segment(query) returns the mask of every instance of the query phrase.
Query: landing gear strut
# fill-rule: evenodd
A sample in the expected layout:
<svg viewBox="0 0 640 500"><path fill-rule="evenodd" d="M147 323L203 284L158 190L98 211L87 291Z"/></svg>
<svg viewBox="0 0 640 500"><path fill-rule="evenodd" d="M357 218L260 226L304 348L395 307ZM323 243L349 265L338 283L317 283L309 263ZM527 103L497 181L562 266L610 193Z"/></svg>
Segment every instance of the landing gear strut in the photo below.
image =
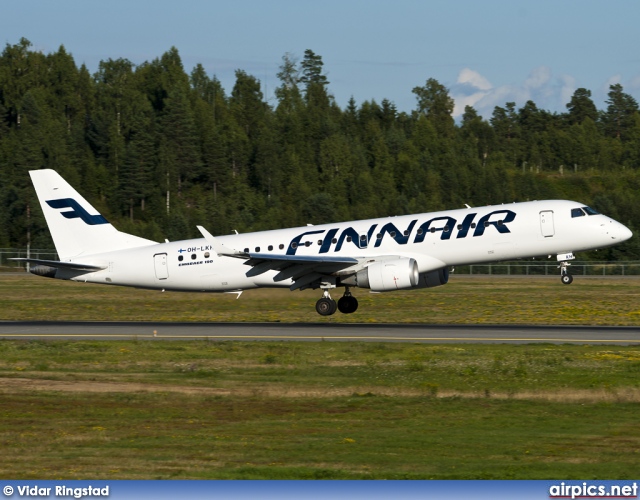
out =
<svg viewBox="0 0 640 500"><path fill-rule="evenodd" d="M573 280L573 276L568 272L568 268L571 264L570 263L565 261L566 262L561 262L559 267L561 271L561 279L562 283L567 285L571 284Z"/></svg>

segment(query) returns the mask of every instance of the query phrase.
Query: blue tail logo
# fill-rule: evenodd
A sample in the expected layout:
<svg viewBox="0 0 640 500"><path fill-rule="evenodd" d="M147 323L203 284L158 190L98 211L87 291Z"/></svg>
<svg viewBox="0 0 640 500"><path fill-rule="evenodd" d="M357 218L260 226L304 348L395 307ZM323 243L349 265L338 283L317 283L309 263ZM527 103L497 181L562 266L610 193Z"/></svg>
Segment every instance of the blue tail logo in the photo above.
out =
<svg viewBox="0 0 640 500"><path fill-rule="evenodd" d="M64 217L68 219L81 218L86 224L91 225L108 224L108 221L101 215L91 215L73 199L69 198L64 199L50 200L45 202L51 207L55 209L71 208L71 211L61 212Z"/></svg>

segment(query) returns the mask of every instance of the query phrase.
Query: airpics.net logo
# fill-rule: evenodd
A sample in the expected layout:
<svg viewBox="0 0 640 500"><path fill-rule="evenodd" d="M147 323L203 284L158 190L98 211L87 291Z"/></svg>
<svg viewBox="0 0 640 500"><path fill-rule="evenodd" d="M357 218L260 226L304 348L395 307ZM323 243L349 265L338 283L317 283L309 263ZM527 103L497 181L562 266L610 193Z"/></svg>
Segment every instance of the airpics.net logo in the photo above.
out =
<svg viewBox="0 0 640 500"><path fill-rule="evenodd" d="M605 498L607 499L620 498L624 499L629 498L637 498L638 494L637 483L622 485L613 485L591 484L584 482L580 484L566 484L563 482L558 485L551 486L549 490L549 498L558 499L590 499Z"/></svg>

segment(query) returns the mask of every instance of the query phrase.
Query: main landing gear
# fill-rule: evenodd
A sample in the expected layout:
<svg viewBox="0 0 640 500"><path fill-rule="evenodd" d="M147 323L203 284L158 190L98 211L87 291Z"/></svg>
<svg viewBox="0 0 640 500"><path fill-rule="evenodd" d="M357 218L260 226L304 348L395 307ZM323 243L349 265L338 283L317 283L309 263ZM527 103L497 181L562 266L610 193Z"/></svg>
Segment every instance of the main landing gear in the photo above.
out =
<svg viewBox="0 0 640 500"><path fill-rule="evenodd" d="M325 289L323 293L323 297L316 302L316 311L323 316L329 316L333 314L338 310L346 315L355 312L358 307L358 302L356 298L351 295L348 286L343 296L337 302L331 298L329 292Z"/></svg>
<svg viewBox="0 0 640 500"><path fill-rule="evenodd" d="M561 273L561 279L562 283L568 285L572 283L573 281L573 276L568 272L568 268L571 264L570 263L565 261L566 262L561 262L559 266Z"/></svg>

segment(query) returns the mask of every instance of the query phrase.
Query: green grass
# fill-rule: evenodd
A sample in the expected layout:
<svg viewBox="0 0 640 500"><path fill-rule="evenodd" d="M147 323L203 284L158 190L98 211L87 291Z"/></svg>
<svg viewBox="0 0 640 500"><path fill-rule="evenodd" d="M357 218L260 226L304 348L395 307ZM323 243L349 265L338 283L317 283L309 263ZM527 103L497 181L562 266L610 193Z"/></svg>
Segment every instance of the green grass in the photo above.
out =
<svg viewBox="0 0 640 500"><path fill-rule="evenodd" d="M0 445L0 477L29 478L266 478L406 478L629 479L635 477L640 463L640 425L636 416L640 399L640 351L638 346L623 347L556 345L425 345L392 343L147 341L10 341L0 341Z"/></svg>
<svg viewBox="0 0 640 500"><path fill-rule="evenodd" d="M633 479L640 465L640 346L513 345L326 342L266 342L150 341L0 341L0 476L21 479L142 479L165 478L319 479L482 478L509 479ZM56 281L33 277L0 275L0 320L260 321L587 324L639 325L638 279L578 279L568 288L555 279L453 277L449 285L431 290L372 295L359 290L360 308L356 314L318 317L313 308L319 292L251 291L242 296L166 293Z"/></svg>
<svg viewBox="0 0 640 500"><path fill-rule="evenodd" d="M140 394L121 396L116 394L66 395L48 393L12 395L3 398L2 455L0 459L0 474L4 477L27 479L189 478L194 479L515 479L584 479L588 478L635 479L638 468L637 403L570 405L559 403L480 399L473 400L396 397L354 397L277 400L262 397L212 398Z"/></svg>
<svg viewBox="0 0 640 500"><path fill-rule="evenodd" d="M338 322L378 323L397 322L438 323L529 324L616 325L640 325L640 278L593 278L577 277L571 286L561 285L559 278L523 277L510 278L453 276L448 285L431 289L372 294L365 290L353 289L360 303L359 311L350 315L336 314L330 317L320 317L315 311L315 302L321 295L319 291L257 290L247 291L237 301L235 295L223 294L184 293L154 291L68 282L31 276L4 276L0 274L0 320L121 320L144 321L201 321Z"/></svg>

